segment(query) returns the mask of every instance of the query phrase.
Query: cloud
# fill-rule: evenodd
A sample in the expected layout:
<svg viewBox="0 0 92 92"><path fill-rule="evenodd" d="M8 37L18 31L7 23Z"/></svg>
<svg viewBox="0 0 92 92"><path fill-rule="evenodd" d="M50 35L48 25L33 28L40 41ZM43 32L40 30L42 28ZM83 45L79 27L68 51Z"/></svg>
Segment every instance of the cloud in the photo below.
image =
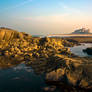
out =
<svg viewBox="0 0 92 92"><path fill-rule="evenodd" d="M72 23L75 22L80 22L78 21L85 19L83 20L87 20L87 18L89 18L84 15L79 16L79 14L72 15L68 13L64 13L62 14L51 15L45 16L32 16L24 18L24 20L30 21L33 22L39 22L43 23L41 22L50 23L61 23L68 24L69 23L70 24L71 21ZM70 22L69 22L69 21L70 21Z"/></svg>
<svg viewBox="0 0 92 92"><path fill-rule="evenodd" d="M62 2L58 4L60 5L59 6L64 9L64 11L68 13L69 14L73 14L71 15L76 14L80 14L78 15L83 14L83 12L77 9L73 8L71 8L71 7L67 5Z"/></svg>
<svg viewBox="0 0 92 92"><path fill-rule="evenodd" d="M59 14L46 16L33 16L25 18L24 19L26 20L33 21L46 22L60 22L62 19L62 21L66 19L63 18L70 16L66 13L62 14Z"/></svg>

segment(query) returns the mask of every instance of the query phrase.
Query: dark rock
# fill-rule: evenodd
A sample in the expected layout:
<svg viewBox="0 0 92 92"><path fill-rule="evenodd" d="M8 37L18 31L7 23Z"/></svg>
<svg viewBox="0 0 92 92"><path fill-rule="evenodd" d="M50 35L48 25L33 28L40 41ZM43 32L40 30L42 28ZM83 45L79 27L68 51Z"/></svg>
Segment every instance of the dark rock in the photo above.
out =
<svg viewBox="0 0 92 92"><path fill-rule="evenodd" d="M87 55L92 55L92 47L89 48L85 49L84 48L83 52L89 54Z"/></svg>

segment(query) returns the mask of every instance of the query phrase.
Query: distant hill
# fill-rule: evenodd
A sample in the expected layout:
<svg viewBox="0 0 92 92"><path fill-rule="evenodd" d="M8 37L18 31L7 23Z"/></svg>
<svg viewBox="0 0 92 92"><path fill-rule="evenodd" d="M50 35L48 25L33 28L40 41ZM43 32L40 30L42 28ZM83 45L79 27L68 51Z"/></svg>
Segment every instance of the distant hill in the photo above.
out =
<svg viewBox="0 0 92 92"><path fill-rule="evenodd" d="M8 41L6 40L18 39L22 39L26 38L31 37L30 35L23 32L19 32L15 30L9 28L1 27L0 28L0 41L3 40Z"/></svg>
<svg viewBox="0 0 92 92"><path fill-rule="evenodd" d="M81 28L83 29L74 30L76 31L72 32L72 34L92 34L89 29Z"/></svg>

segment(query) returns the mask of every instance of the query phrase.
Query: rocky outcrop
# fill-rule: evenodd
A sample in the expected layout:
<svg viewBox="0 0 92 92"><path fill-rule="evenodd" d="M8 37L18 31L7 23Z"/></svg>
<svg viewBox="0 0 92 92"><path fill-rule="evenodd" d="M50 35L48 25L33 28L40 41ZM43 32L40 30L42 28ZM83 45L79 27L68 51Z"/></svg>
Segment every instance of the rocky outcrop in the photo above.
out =
<svg viewBox="0 0 92 92"><path fill-rule="evenodd" d="M63 84L72 85L70 86L85 88L85 89L92 88L92 73L91 69L92 65L92 59L88 58L81 58L71 53L70 49L64 46L72 46L76 44L63 39L50 38L44 37L46 38L33 38L29 35L25 33L20 33L16 31L11 31L13 30L6 31L6 29L3 29L4 31L1 30L0 51L0 55L1 59L0 63L0 67L7 66L11 67L10 66L18 64L19 61L19 63L23 62L27 65L32 67L34 69L35 73L40 74L45 73L45 78L46 82L53 83L53 82L59 85L63 83ZM5 59L2 59L3 56ZM4 60L7 59L9 59L6 61ZM9 39L13 38L12 39L12 40Z"/></svg>
<svg viewBox="0 0 92 92"><path fill-rule="evenodd" d="M84 48L83 52L89 54L87 55L92 55L92 47L89 48L85 49Z"/></svg>
<svg viewBox="0 0 92 92"><path fill-rule="evenodd" d="M12 41L9 41L5 42L7 41L2 41L0 45L1 50L0 50L2 55L4 55L8 57L12 57L12 56L16 58L22 57L23 58L27 60L27 57L30 61L33 57L33 59L35 58L36 60L37 56L39 58L41 57L46 58L50 56L52 56L57 53L66 54L66 55L71 54L70 50L69 49L64 47L63 42L64 44L64 40L59 40L47 38L32 38L28 39L29 36L25 37L27 38L19 39L20 38L15 39L12 39ZM67 44L67 41L66 42Z"/></svg>
<svg viewBox="0 0 92 92"><path fill-rule="evenodd" d="M11 29L5 28L0 28L0 41L4 40L7 41L14 39L19 39L17 38L21 39L26 38L24 37L29 36L25 33L16 31Z"/></svg>
<svg viewBox="0 0 92 92"><path fill-rule="evenodd" d="M71 58L73 59L67 58L69 59L65 60L64 61L62 65L61 63L61 67L56 70L54 70L46 74L46 80L49 84L51 82L52 83L56 82L59 86L61 82L62 85L62 83L70 85L75 87L79 87L87 89L92 88L92 73L91 68L92 70L91 66L92 68L92 63L91 61L88 65L87 62L88 61L84 60L85 63L81 62L83 61L79 59L79 61L76 57L76 59ZM68 60L70 59L70 61Z"/></svg>
<svg viewBox="0 0 92 92"><path fill-rule="evenodd" d="M54 85L60 87L62 87L62 85L67 85L65 86L69 85L71 89L73 87L82 88L86 90L91 90L92 88L92 61L91 63L92 59L76 57L72 58L74 57L65 56L65 55L56 54L53 56L48 57L50 58L44 59L43 58L37 61L31 63L31 65L34 70L37 74L40 74L45 73L45 79L46 83L51 84L49 85ZM75 92L74 90L73 92Z"/></svg>

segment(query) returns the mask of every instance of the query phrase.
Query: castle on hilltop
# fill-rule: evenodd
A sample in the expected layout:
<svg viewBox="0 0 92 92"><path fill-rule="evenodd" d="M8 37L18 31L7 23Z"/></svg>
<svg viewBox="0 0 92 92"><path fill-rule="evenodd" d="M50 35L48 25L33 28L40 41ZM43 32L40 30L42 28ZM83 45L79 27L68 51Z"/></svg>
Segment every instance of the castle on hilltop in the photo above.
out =
<svg viewBox="0 0 92 92"><path fill-rule="evenodd" d="M71 33L73 34L91 34L90 29L82 28L82 29L75 30L75 31Z"/></svg>

